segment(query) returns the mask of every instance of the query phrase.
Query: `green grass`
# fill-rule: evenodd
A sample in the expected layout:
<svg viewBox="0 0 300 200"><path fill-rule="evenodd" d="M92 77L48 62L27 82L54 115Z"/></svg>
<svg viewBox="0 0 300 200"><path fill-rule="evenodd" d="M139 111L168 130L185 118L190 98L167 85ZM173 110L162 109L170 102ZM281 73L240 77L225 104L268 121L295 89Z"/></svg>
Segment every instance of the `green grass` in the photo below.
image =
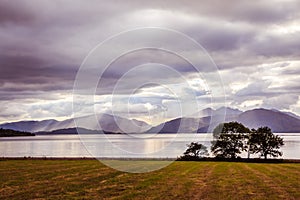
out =
<svg viewBox="0 0 300 200"><path fill-rule="evenodd" d="M135 174L120 172L107 167L96 160L8 160L6 161L0 161L0 199L273 199L300 199L300 164L290 163L274 164L252 163L224 162L175 162L163 169L148 173Z"/></svg>

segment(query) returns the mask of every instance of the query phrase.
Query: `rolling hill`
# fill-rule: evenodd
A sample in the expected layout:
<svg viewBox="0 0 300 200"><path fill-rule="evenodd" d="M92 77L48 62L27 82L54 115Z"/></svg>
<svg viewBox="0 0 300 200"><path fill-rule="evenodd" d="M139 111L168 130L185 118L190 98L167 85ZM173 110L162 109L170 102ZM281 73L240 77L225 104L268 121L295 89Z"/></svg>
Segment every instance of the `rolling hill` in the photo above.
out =
<svg viewBox="0 0 300 200"><path fill-rule="evenodd" d="M97 114L98 123L95 123L94 116L86 116L78 118L74 121L74 119L69 119L61 121L54 120L32 121L23 121L0 124L0 128L6 129L10 129L19 131L38 132L49 132L57 130L67 129L76 127L75 121L79 122L81 126L79 127L88 130L99 130L99 124L102 131L107 132L123 133L124 132L136 133L143 132L151 127L147 123L134 119L132 120L120 117L107 114Z"/></svg>
<svg viewBox="0 0 300 200"><path fill-rule="evenodd" d="M239 115L237 119L237 121L242 123L246 126L250 128L257 128L263 126L267 126L271 128L273 132L296 132L300 133L300 120L285 113L278 111L264 109L260 108L262 109L257 109L246 111Z"/></svg>
<svg viewBox="0 0 300 200"><path fill-rule="evenodd" d="M263 126L267 126L271 128L273 132L281 133L280 132L300 133L300 117L292 113L287 113L272 109L272 110L262 108L250 110L243 112L239 110L226 107L222 107L216 110L210 108L204 109L188 117L178 118L170 120L156 126L152 127L145 122L133 119L128 119L108 114L97 114L97 122L93 122L94 116L87 116L75 118L79 125L74 123L74 119L69 119L61 121L54 120L52 119L40 121L23 121L0 124L0 128L20 131L33 132L53 132L50 134L68 134L75 130L76 125L89 133L93 133L93 131L102 131L108 133L175 133L179 132L184 133L192 133L196 132L201 133L211 132L215 126L222 122L237 121L242 123L249 128L257 128ZM225 112L227 116L223 116ZM100 130L98 122L101 128Z"/></svg>
<svg viewBox="0 0 300 200"><path fill-rule="evenodd" d="M212 116L207 116L199 118L179 118L172 120L166 122L152 128L147 132L172 133L181 132L188 133L192 133L197 131L199 133L212 132L208 129L209 127L212 129L220 123L224 122L237 121L241 123L250 128L257 128L263 126L267 126L271 128L273 132L281 133L285 132L296 133L300 133L300 119L298 119L297 115L293 116L289 113L286 113L278 111L265 109L261 108L259 109L255 109L243 112L235 109L227 108L223 108L216 110L210 110ZM226 109L226 117L221 117L222 113L225 111L220 109ZM180 122L184 122L184 126L179 129ZM194 128L198 125L198 129Z"/></svg>

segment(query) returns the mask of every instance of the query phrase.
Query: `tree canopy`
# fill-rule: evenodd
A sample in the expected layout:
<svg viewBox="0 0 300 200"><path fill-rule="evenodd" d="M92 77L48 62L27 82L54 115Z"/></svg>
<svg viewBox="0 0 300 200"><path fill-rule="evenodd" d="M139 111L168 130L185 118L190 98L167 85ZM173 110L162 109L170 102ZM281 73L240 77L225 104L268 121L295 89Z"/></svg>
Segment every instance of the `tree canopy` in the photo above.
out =
<svg viewBox="0 0 300 200"><path fill-rule="evenodd" d="M249 151L252 153L258 153L266 159L268 155L275 157L282 156L282 152L278 150L280 149L280 147L284 145L283 138L277 135L274 135L269 127L261 127L256 130L253 130L249 137L249 142L248 142L250 147Z"/></svg>
<svg viewBox="0 0 300 200"><path fill-rule="evenodd" d="M250 130L242 124L237 122L228 122L230 123L226 123L220 124L213 130L214 138L218 138L216 140L212 141L212 148L211 146L212 153L218 157L227 158L237 158L240 153L245 150L246 146L244 141L247 136L250 132Z"/></svg>
<svg viewBox="0 0 300 200"><path fill-rule="evenodd" d="M212 141L212 145L211 150L213 154L217 157L230 158L236 158L244 151L248 151L248 159L250 156L250 154L259 154L266 159L268 155L275 157L282 156L282 152L279 150L282 145L284 145L283 138L272 133L271 129L268 127L261 127L256 130L254 129L251 130L240 123L237 122L221 123L214 129L213 133L215 140Z"/></svg>
<svg viewBox="0 0 300 200"><path fill-rule="evenodd" d="M241 123L235 122L230 122L228 123L221 123L217 126L215 128L213 131L213 135L216 139L217 138L219 137L221 133L229 133L227 134L236 133L250 133L251 131Z"/></svg>
<svg viewBox="0 0 300 200"><path fill-rule="evenodd" d="M207 147L200 143L196 142L192 142L192 143L186 146L188 147L187 149L184 153L183 156L180 157L179 160L198 160L204 156L209 154L208 153Z"/></svg>

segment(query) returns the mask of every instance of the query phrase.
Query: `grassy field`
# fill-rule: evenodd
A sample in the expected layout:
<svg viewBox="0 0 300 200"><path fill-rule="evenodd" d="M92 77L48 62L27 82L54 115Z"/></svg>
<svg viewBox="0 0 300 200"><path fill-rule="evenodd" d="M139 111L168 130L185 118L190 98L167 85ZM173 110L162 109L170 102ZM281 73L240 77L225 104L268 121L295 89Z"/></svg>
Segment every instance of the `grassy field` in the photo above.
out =
<svg viewBox="0 0 300 200"><path fill-rule="evenodd" d="M120 172L107 167L96 160L8 160L6 161L0 161L0 199L240 199L300 199L300 164L274 164L223 162L175 162L163 169L149 173L135 174Z"/></svg>

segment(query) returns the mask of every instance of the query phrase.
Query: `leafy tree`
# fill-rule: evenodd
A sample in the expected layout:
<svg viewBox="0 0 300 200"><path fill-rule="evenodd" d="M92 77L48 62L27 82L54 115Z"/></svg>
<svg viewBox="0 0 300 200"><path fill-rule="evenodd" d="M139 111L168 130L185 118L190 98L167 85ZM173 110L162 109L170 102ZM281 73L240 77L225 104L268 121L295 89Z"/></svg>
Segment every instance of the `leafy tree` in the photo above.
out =
<svg viewBox="0 0 300 200"><path fill-rule="evenodd" d="M180 157L179 160L198 160L206 155L208 155L208 151L206 146L205 146L200 143L196 142L192 142L192 143L186 146L188 147L187 149L184 153L183 156Z"/></svg>
<svg viewBox="0 0 300 200"><path fill-rule="evenodd" d="M245 127L243 124L236 122L231 122L227 123L221 123L217 126L215 128L213 131L213 134L215 138L217 138L219 137L221 133L250 133L250 132L249 128Z"/></svg>
<svg viewBox="0 0 300 200"><path fill-rule="evenodd" d="M191 144L187 145L188 148L187 149L184 153L184 155L187 155L195 157L201 157L205 155L208 155L207 147L201 144L202 143L192 142Z"/></svg>
<svg viewBox="0 0 300 200"><path fill-rule="evenodd" d="M236 133L221 133L218 139L217 140L212 142L212 144L213 144L211 149L214 155L218 156L216 157L229 158L235 158L239 157L236 155L239 154L245 149L243 139L244 141L244 137L242 134Z"/></svg>
<svg viewBox="0 0 300 200"><path fill-rule="evenodd" d="M229 158L237 158L240 153L245 150L246 150L247 146L245 144L245 140L250 132L250 130L242 124L237 122L231 122L227 123L224 123L217 126L214 131L214 137L218 139L212 141L212 145L211 150L216 157Z"/></svg>
<svg viewBox="0 0 300 200"><path fill-rule="evenodd" d="M282 156L282 152L278 150L280 149L280 147L284 145L283 138L279 137L281 136L274 135L269 127L261 127L256 130L253 130L249 138L249 142L248 142L250 147L249 149L250 153L258 153L266 159L268 155L275 157Z"/></svg>

